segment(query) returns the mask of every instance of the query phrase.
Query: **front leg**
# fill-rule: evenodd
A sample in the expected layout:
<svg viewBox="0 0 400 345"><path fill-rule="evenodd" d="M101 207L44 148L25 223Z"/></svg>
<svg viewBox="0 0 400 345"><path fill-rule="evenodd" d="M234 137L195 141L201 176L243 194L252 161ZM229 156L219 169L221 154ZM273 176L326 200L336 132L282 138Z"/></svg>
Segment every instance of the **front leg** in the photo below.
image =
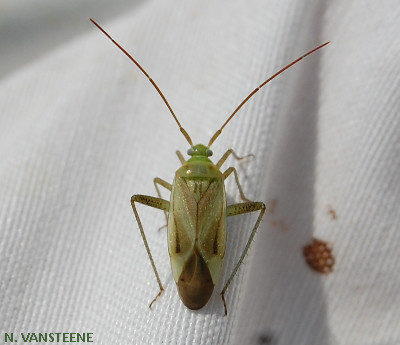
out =
<svg viewBox="0 0 400 345"><path fill-rule="evenodd" d="M233 149L230 149L225 152L225 153L220 159L217 163L216 166L219 170L222 165L227 159L231 154L233 155L235 159L240 161L241 160L250 157L254 157L253 153L242 157L238 156Z"/></svg>
<svg viewBox="0 0 400 345"><path fill-rule="evenodd" d="M180 161L182 165L183 165L186 161L184 157L180 151L178 150L177 149L176 153L178 157L178 158Z"/></svg>

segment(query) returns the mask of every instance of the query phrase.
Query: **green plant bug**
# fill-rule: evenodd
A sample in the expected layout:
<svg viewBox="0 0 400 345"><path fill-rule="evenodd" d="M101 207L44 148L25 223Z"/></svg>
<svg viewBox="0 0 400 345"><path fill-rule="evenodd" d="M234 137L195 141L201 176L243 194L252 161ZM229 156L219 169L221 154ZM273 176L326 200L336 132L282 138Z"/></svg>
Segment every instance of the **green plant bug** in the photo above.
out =
<svg viewBox="0 0 400 345"><path fill-rule="evenodd" d="M227 308L225 298L226 291L236 274L245 257L266 210L264 202L252 202L246 198L241 187L236 169L232 166L223 172L219 169L231 154L238 160L246 157L240 157L230 148L215 165L209 158L212 154L210 148L225 127L245 103L257 92L270 81L305 57L320 49L329 43L329 41L313 49L284 67L253 90L239 105L212 137L207 145L200 144L194 145L189 135L182 126L162 92L141 65L98 24L90 18L91 22L107 36L140 70L148 79L157 91L165 103L190 147L187 152L190 157L187 161L180 152L176 152L182 166L176 171L173 185L159 178L154 178L154 183L158 197L135 194L131 199L131 205L138 224L143 241L159 286L160 291L148 306L151 307L164 290L149 247L141 221L135 204L140 203L164 211L167 221L167 232L168 246L172 272L180 297L185 306L193 310L201 309L209 300L221 273L223 260L225 254L227 237L226 227L226 217L259 211L258 217L254 225L245 247L239 259L220 293L223 302L225 315L227 315ZM224 182L233 172L243 203L227 205ZM170 201L162 199L159 186L163 187L171 192Z"/></svg>

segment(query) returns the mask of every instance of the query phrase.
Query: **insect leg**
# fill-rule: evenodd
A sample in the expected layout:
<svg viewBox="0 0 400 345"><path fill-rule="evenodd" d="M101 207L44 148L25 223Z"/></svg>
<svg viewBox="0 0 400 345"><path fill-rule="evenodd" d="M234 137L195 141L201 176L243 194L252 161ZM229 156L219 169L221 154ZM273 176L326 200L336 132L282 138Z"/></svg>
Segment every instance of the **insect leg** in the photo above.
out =
<svg viewBox="0 0 400 345"><path fill-rule="evenodd" d="M181 164L184 164L186 161L184 157L180 151L178 151L180 150L176 151L176 153L178 157L179 161L180 159Z"/></svg>
<svg viewBox="0 0 400 345"><path fill-rule="evenodd" d="M136 209L135 202L137 202L149 206L165 211L169 211L169 202L160 198L153 197L144 195L133 195L131 198L131 202L132 208L136 218L140 231L143 240L154 272L159 286L160 290L156 297L152 301L149 306L150 309L155 301L161 295L164 290L152 256L143 228L140 218Z"/></svg>
<svg viewBox="0 0 400 345"><path fill-rule="evenodd" d="M230 167L223 173L224 181L233 171L235 178L235 180L239 190L240 195L243 201L250 202L250 200L245 197L243 190L239 181L238 174L235 168L234 167Z"/></svg>
<svg viewBox="0 0 400 345"><path fill-rule="evenodd" d="M232 154L236 160L241 160L250 157L254 157L253 153L242 157L238 156L233 150L234 149L230 149L225 152L225 153L220 159L215 166L219 169L225 161L226 161L228 157Z"/></svg>
<svg viewBox="0 0 400 345"><path fill-rule="evenodd" d="M256 222L253 228L244 250L241 256L221 292L221 296L223 301L225 311L225 315L227 315L227 309L225 300L224 296L227 289L231 283L238 270L242 263L249 249L251 243L259 226L264 214L266 210L265 204L261 202L248 202L242 203L227 206L227 216L233 216L241 214L255 212L260 211Z"/></svg>
<svg viewBox="0 0 400 345"><path fill-rule="evenodd" d="M160 199L162 199L161 193L158 186L159 184L170 191L172 191L172 185L169 183L165 181L160 178L157 177L153 180L155 188ZM164 211L166 221L166 225L165 225L158 230L160 230L168 225L168 218L167 211Z"/></svg>

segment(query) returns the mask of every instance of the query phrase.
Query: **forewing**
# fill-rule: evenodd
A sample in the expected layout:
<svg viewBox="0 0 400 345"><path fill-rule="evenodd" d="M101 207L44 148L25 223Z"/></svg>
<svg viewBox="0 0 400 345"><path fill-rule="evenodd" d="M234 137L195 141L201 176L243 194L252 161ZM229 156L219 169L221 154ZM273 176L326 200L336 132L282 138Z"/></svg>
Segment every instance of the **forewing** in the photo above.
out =
<svg viewBox="0 0 400 345"><path fill-rule="evenodd" d="M225 252L226 240L226 200L223 181L219 179L215 178L210 183L208 188L204 192L198 204L198 214L197 223L199 247L204 258L207 261L216 256L223 258Z"/></svg>

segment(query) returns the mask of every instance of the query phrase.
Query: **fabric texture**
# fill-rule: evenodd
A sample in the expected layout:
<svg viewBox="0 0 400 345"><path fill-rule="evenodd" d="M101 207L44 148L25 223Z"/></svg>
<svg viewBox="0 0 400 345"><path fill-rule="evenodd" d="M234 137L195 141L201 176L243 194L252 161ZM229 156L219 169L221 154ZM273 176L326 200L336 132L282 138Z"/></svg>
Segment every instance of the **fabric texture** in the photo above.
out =
<svg viewBox="0 0 400 345"><path fill-rule="evenodd" d="M228 218L228 246L222 276L208 305L197 312L189 311L180 301L170 269L165 229L157 230L166 222L162 212L139 205L138 209L165 291L150 311L148 306L159 290L129 202L132 194L156 195L152 179L157 176L171 183L179 163L174 151L178 149L186 156L188 145L160 97L136 67L106 37L87 20L88 30L23 66L11 71L0 80L0 230L0 332L9 332L93 332L95 344L201 344L394 345L400 343L400 277L397 260L400 241L400 126L399 109L400 7L397 1L269 1L153 1L143 2L106 22L90 13L151 74L195 143L206 143L236 107L256 86L303 53L329 40L331 44L296 65L258 92L227 126L212 147L215 163L229 147L239 155L255 154L239 162L231 157L223 167L235 166L247 198L266 202L269 208L277 201L275 212L267 212L241 269L226 293L228 314L225 318L219 293L241 253L257 215L246 215ZM320 275L310 270L302 256L302 249L315 236L333 244L336 263L333 274ZM233 176L228 178L226 186L229 204L241 201ZM168 190L162 190L163 197L169 199Z"/></svg>

